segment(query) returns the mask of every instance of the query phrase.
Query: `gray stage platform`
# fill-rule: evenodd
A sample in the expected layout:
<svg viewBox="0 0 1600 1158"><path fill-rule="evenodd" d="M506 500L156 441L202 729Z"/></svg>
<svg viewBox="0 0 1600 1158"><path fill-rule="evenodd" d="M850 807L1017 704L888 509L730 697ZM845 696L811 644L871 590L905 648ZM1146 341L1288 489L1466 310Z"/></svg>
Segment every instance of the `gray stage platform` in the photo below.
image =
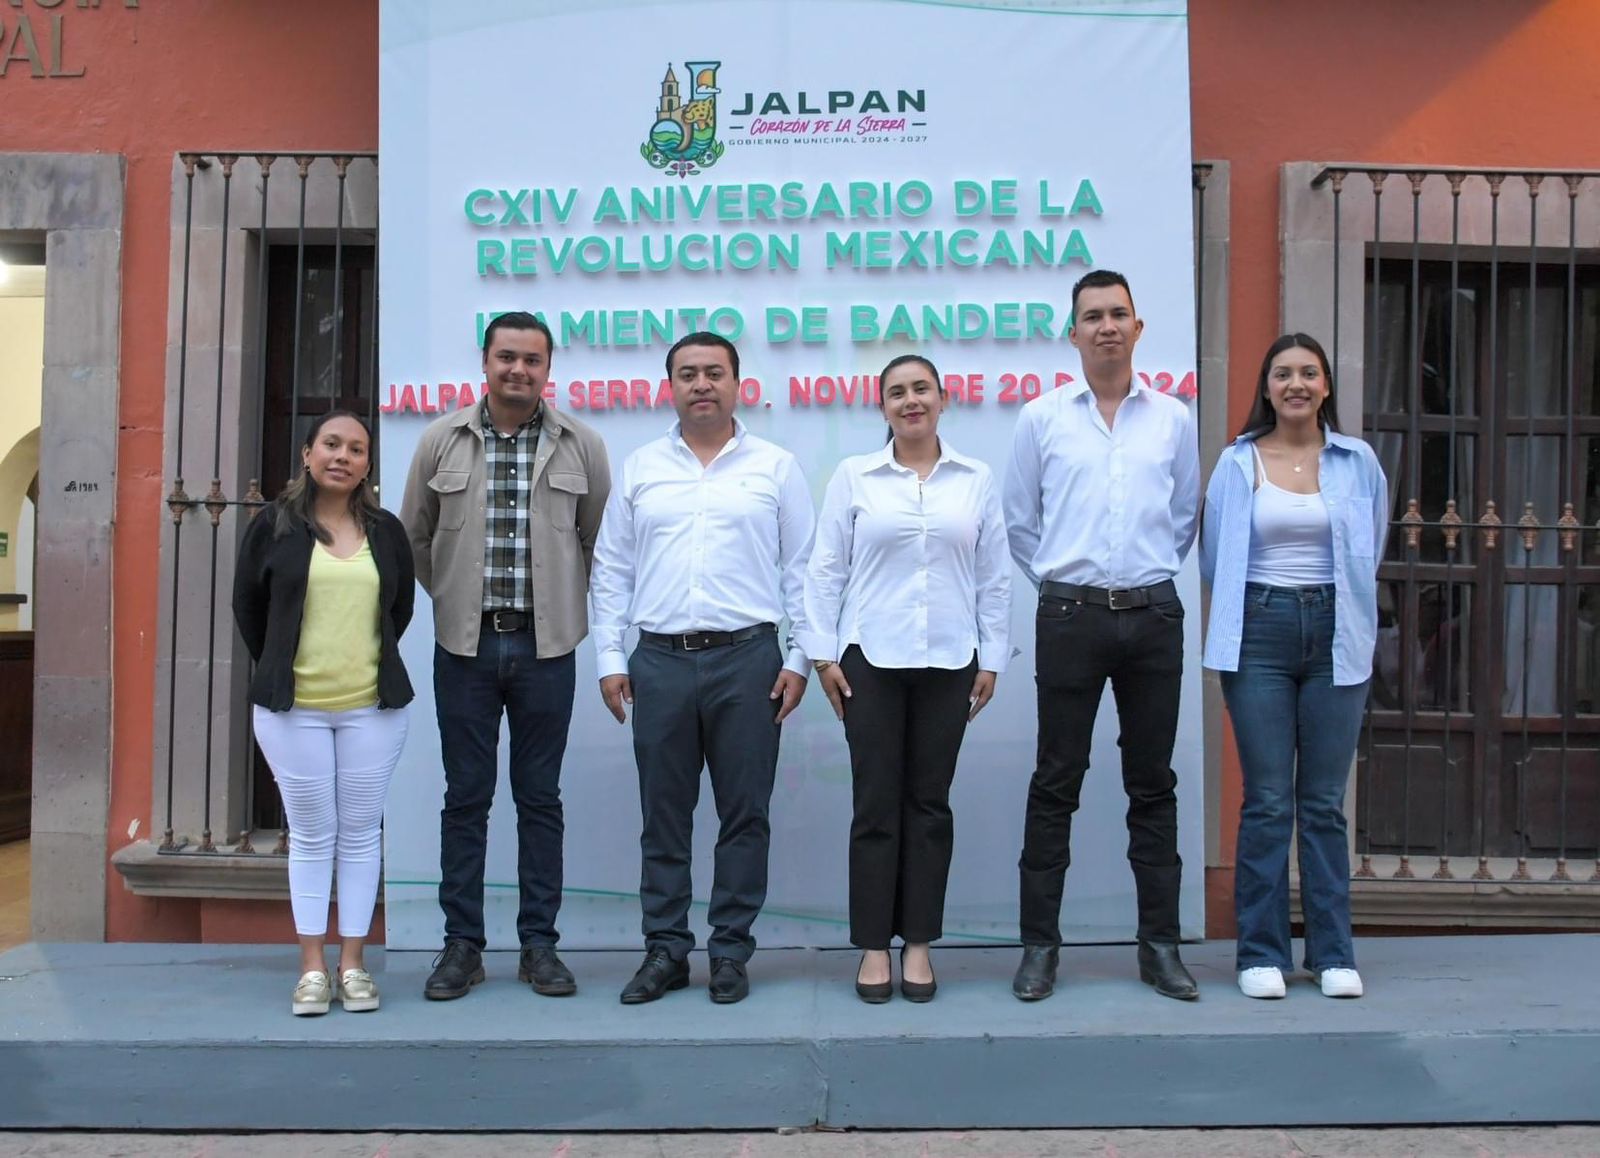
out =
<svg viewBox="0 0 1600 1158"><path fill-rule="evenodd" d="M515 955L491 954L489 981L460 1002L426 1003L420 995L428 954L373 954L385 1004L378 1013L293 1019L287 1011L295 960L289 947L31 944L0 956L0 1126L192 1129L606 1130L675 1128L1168 1126L1600 1121L1600 936L1368 939L1358 944L1369 995L1360 1001L1328 1001L1302 976L1282 1002L1248 1001L1232 986L1231 943L1186 948L1204 996L1192 1006L1160 998L1137 982L1131 946L1068 948L1056 997L1030 1006L1008 994L1015 949L944 949L935 954L942 989L931 1005L863 1006L850 988L856 955L837 951L761 951L752 966L753 996L737 1007L709 1004L704 957L694 955L694 986L647 1007L621 1007L616 994L639 960L638 953L568 953L581 988L575 998L541 999L514 982Z"/></svg>

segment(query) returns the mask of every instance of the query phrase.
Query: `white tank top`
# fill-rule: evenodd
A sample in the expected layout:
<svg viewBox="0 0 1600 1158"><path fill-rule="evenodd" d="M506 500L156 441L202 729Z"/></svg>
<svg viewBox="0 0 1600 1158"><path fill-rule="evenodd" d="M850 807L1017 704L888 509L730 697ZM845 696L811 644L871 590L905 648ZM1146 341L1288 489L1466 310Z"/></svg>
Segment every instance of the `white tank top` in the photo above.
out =
<svg viewBox="0 0 1600 1158"><path fill-rule="evenodd" d="M1268 586L1295 587L1323 585L1334 582L1334 564L1330 515L1320 493L1298 494L1274 485L1268 478L1258 452L1253 446L1258 482L1253 498L1251 539L1246 581Z"/></svg>

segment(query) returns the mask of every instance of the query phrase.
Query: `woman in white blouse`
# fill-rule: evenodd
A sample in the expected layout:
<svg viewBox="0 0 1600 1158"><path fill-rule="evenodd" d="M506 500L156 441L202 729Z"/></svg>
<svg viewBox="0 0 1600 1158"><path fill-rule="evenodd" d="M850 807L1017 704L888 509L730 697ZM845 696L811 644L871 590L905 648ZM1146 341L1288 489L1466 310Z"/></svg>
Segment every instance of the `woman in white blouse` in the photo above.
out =
<svg viewBox="0 0 1600 1158"><path fill-rule="evenodd" d="M890 939L901 937L901 992L909 1001L929 1001L937 990L928 945L940 936L953 837L949 793L966 724L987 704L1007 660L1011 566L998 488L987 465L957 453L937 432L946 399L939 372L927 358L908 354L891 360L880 376L880 403L892 435L883 450L843 460L830 482L817 528L804 597L809 631L800 641L819 673L819 682L844 726L851 754L854 800L849 859L851 941L864 950L856 982L857 995L871 1004L887 1001L893 992Z"/></svg>

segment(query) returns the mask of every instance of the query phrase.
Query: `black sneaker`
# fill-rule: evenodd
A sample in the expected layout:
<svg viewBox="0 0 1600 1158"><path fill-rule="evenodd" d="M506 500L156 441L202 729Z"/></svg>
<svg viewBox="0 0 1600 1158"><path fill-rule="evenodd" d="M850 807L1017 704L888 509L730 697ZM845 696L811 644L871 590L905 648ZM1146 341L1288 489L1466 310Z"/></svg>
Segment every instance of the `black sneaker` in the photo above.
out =
<svg viewBox="0 0 1600 1158"><path fill-rule="evenodd" d="M566 996L576 992L575 980L571 972L563 963L552 946L530 946L522 949L519 960L518 981L530 983L535 993L546 996Z"/></svg>
<svg viewBox="0 0 1600 1158"><path fill-rule="evenodd" d="M433 971L425 982L424 995L429 1000L446 1000L459 998L467 994L472 986L482 982L485 978L480 949L470 941L459 939L448 940L440 954L435 958Z"/></svg>

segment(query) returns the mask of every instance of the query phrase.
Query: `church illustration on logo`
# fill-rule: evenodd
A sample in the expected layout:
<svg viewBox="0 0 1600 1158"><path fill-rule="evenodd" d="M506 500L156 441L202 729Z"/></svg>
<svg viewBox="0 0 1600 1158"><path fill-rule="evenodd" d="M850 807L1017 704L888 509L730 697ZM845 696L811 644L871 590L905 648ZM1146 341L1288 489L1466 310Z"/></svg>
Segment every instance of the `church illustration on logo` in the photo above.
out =
<svg viewBox="0 0 1600 1158"><path fill-rule="evenodd" d="M682 97L678 77L670 62L661 84L655 119L648 138L640 147L641 156L654 168L669 171L680 177L687 177L716 163L725 150L725 145L716 139L716 99L720 91L716 82L720 62L684 62L689 81L688 100Z"/></svg>

